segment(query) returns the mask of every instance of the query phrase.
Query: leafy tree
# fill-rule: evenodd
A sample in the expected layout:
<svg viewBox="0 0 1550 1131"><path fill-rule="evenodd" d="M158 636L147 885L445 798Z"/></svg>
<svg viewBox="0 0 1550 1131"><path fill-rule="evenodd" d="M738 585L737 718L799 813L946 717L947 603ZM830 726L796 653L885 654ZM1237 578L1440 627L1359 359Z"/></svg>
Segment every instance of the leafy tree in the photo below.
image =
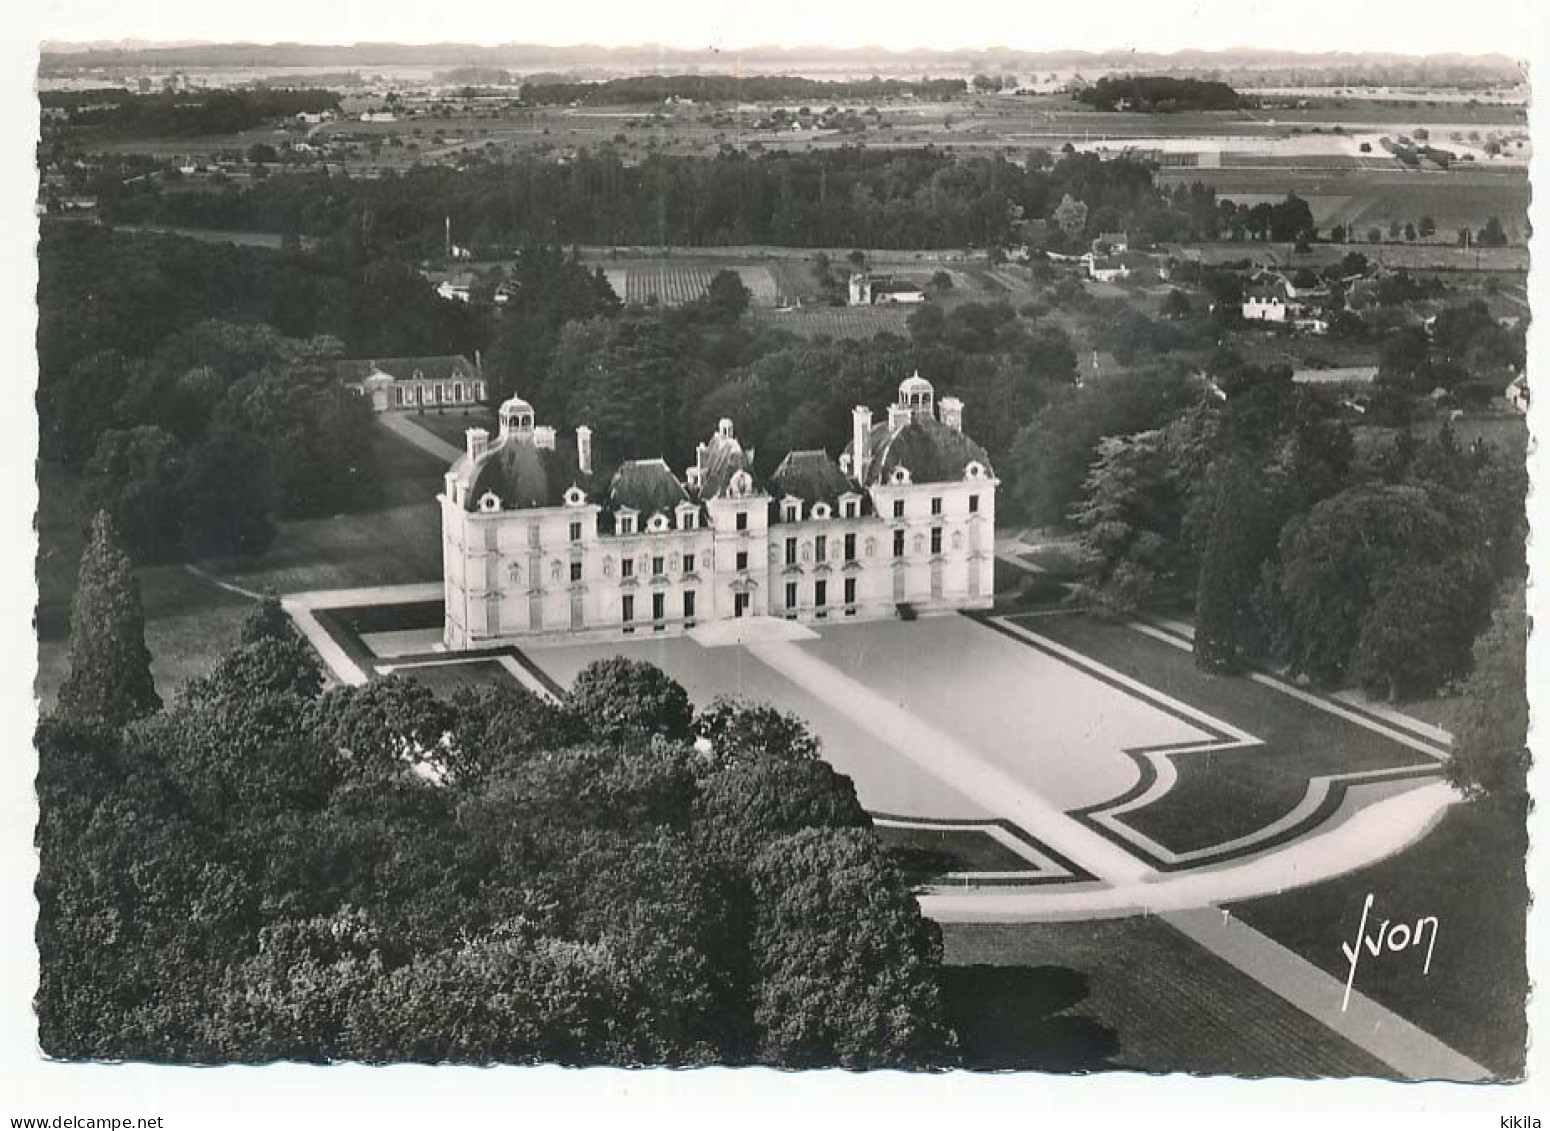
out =
<svg viewBox="0 0 1550 1131"><path fill-rule="evenodd" d="M363 685L333 687L309 708L307 724L319 742L339 759L352 777L394 776L411 773L436 784L458 778L461 759L452 742L455 715L450 705L435 696L424 684L395 674Z"/></svg>
<svg viewBox="0 0 1550 1131"><path fill-rule="evenodd" d="M1223 460L1211 469L1208 526L1202 552L1195 603L1196 622L1193 648L1196 665L1208 671L1237 672L1259 660L1266 646L1264 629L1253 598L1264 563L1274 553L1282 515L1262 483L1260 469L1242 456Z"/></svg>
<svg viewBox="0 0 1550 1131"><path fill-rule="evenodd" d="M1062 198L1054 210L1052 218L1068 241L1074 241L1080 238L1086 230L1088 219L1088 208L1086 204L1067 193Z"/></svg>
<svg viewBox="0 0 1550 1131"><path fill-rule="evenodd" d="M690 736L693 717L692 706L683 688L653 665L619 656L590 663L577 676L567 701L570 710L594 737L606 742L622 741L655 733L671 740L684 740Z"/></svg>
<svg viewBox="0 0 1550 1131"><path fill-rule="evenodd" d="M181 521L183 548L192 557L256 556L269 546L275 532L268 516L267 490L263 478L264 459L253 436L233 428L215 428L189 452L185 464L185 475L176 493L183 503Z"/></svg>
<svg viewBox="0 0 1550 1131"><path fill-rule="evenodd" d="M246 618L240 631L240 643L244 645L257 643L263 640L270 640L282 642L298 642L299 638L292 622L278 598L271 595L264 598L257 609Z"/></svg>
<svg viewBox="0 0 1550 1131"><path fill-rule="evenodd" d="M719 320L734 321L748 310L752 296L737 272L723 268L713 276L703 302L706 310Z"/></svg>
<svg viewBox="0 0 1550 1131"><path fill-rule="evenodd" d="M772 843L756 860L752 872L755 923L752 942L753 1016L759 1061L792 1068L831 1064L849 1068L919 1067L950 1062L956 1041L946 1021L937 974L941 951L941 929L921 915L913 895L874 838L860 830L809 829Z"/></svg>
<svg viewBox="0 0 1550 1131"><path fill-rule="evenodd" d="M1193 311L1188 295L1178 288L1170 288L1162 303L1162 313L1164 317L1171 319L1187 318Z"/></svg>
<svg viewBox="0 0 1550 1131"><path fill-rule="evenodd" d="M162 705L151 674L151 658L144 638L144 620L138 584L111 517L99 510L92 522L90 534L80 565L72 617L70 673L59 690L56 711L63 718L115 727L156 711Z"/></svg>
<svg viewBox="0 0 1550 1131"><path fill-rule="evenodd" d="M1524 794L1530 758L1528 743L1527 649L1528 625L1525 584L1507 585L1499 595L1489 626L1473 644L1473 669L1464 684L1453 725L1453 753L1447 765L1449 780L1470 798L1508 798Z"/></svg>
<svg viewBox="0 0 1550 1131"><path fill-rule="evenodd" d="M1404 570L1434 565L1474 569L1468 562L1456 560L1460 545L1469 545L1472 517L1456 505L1444 510L1424 487L1401 485L1355 485L1288 522L1280 537L1278 565L1267 582L1272 591L1261 593L1262 606L1283 626L1285 654L1293 669L1324 685L1340 685L1352 674L1352 659L1370 612ZM1375 679L1382 667L1363 667L1367 680ZM1362 531L1361 538L1351 538L1351 531ZM1375 643L1370 655L1380 655Z"/></svg>
<svg viewBox="0 0 1550 1131"><path fill-rule="evenodd" d="M1352 679L1370 693L1395 701L1431 694L1468 670L1471 661L1470 648L1475 635L1489 612L1490 578L1476 557L1462 554L1434 565L1402 567L1387 583L1363 621L1352 659Z"/></svg>
<svg viewBox="0 0 1550 1131"><path fill-rule="evenodd" d="M790 833L813 827L870 829L873 821L860 804L850 779L836 772L828 763L818 759L795 760L764 753L744 757L704 777L696 804L696 820L712 850L746 867L767 844Z"/></svg>
<svg viewBox="0 0 1550 1131"><path fill-rule="evenodd" d="M820 742L805 722L794 714L782 711L768 704L719 696L695 717L693 727L696 744L719 766L732 765L746 760L765 757L786 761L812 761L819 758L821 750Z"/></svg>
<svg viewBox="0 0 1550 1131"><path fill-rule="evenodd" d="M1427 239L1433 236L1437 230L1437 225L1434 218L1430 214L1421 216L1418 225L1418 232L1421 238Z"/></svg>
<svg viewBox="0 0 1550 1131"><path fill-rule="evenodd" d="M182 450L177 441L158 427L142 426L125 431L109 430L98 439L96 449L86 466L82 484L82 505L87 512L107 511L123 537L127 550L142 562L163 559L178 547L183 504L179 493L183 477Z"/></svg>
<svg viewBox="0 0 1550 1131"><path fill-rule="evenodd" d="M1119 375L1102 375L1076 387L1054 389L1048 402L1018 434L1011 452L1014 497L1030 521L1039 524L1062 523L1079 494L1102 437L1126 435L1159 426L1201 393L1200 387L1182 368L1158 367Z"/></svg>
<svg viewBox="0 0 1550 1131"><path fill-rule="evenodd" d="M1501 220L1495 216L1490 216L1478 236L1478 244L1483 247L1502 247L1507 245L1507 238Z"/></svg>

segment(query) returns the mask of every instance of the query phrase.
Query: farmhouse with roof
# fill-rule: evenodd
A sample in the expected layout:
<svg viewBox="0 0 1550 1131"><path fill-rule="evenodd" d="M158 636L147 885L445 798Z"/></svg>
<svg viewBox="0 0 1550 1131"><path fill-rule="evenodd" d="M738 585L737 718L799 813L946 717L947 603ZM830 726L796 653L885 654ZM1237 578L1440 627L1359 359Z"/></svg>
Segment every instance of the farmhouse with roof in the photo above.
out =
<svg viewBox="0 0 1550 1131"><path fill-rule="evenodd" d="M849 305L854 306L895 303L912 304L926 302L926 295L920 286L910 281L892 276L857 272L849 277Z"/></svg>
<svg viewBox="0 0 1550 1131"><path fill-rule="evenodd" d="M1241 313L1244 320L1277 323L1320 334L1327 331L1328 323L1309 302L1321 295L1327 296L1328 291L1315 288L1298 288L1292 281L1277 273L1264 272L1251 279L1244 291Z"/></svg>
<svg viewBox="0 0 1550 1131"><path fill-rule="evenodd" d="M465 454L448 470L440 497L444 550L445 646L463 651L546 634L581 634L608 638L639 633L680 633L705 622L763 615L808 622L889 617L906 605L924 612L988 607L992 604L996 478L984 450L962 431L963 402L949 396L937 402L932 384L917 374L904 381L881 422L864 406L852 410L851 441L837 460L821 449L789 452L766 479L755 469L755 452L737 439L732 421L723 419L680 480L662 459L627 460L609 474L594 466L592 432L584 425L562 440L554 428L536 424L531 404L516 397L501 406L498 438L470 428Z"/></svg>
<svg viewBox="0 0 1550 1131"><path fill-rule="evenodd" d="M340 361L336 370L347 388L369 399L374 411L417 410L433 407L465 407L480 404L485 398L485 385L480 365L460 355Z"/></svg>

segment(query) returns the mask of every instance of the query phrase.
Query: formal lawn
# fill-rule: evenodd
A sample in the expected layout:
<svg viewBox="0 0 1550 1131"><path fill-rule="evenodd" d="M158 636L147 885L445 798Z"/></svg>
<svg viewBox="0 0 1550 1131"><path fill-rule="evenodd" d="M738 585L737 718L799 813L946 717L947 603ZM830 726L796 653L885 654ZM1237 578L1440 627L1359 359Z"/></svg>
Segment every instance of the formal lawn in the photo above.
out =
<svg viewBox="0 0 1550 1131"><path fill-rule="evenodd" d="M948 998L970 1067L1086 1071L1106 1069L1293 1077L1394 1075L1386 1066L1155 918L1134 918L1085 922L1010 924L943 924Z"/></svg>
<svg viewBox="0 0 1550 1131"><path fill-rule="evenodd" d="M1526 1032L1525 1002L1529 983L1525 958L1527 895L1525 863L1527 836L1523 813L1479 802L1454 806L1427 837L1401 854L1328 882L1234 905L1229 911L1343 982L1351 969L1340 947L1356 938L1366 895L1375 896L1367 934L1371 935L1384 920L1414 924L1419 917L1434 916L1439 920L1430 972L1423 975L1425 949L1372 956L1364 949L1356 971L1356 988L1496 1073L1513 1078L1524 1073Z"/></svg>
<svg viewBox="0 0 1550 1131"><path fill-rule="evenodd" d="M466 431L471 428L482 427L490 433L492 439L498 434L499 424L496 414L485 407L465 409L448 409L438 412L406 414L407 419L461 450L466 447Z"/></svg>

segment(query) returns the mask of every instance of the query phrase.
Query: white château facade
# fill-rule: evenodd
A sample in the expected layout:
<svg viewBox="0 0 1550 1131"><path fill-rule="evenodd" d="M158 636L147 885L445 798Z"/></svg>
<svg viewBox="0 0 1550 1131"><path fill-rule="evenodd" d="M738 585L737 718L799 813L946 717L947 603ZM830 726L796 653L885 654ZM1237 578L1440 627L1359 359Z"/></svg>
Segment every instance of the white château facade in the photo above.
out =
<svg viewBox="0 0 1550 1131"><path fill-rule="evenodd" d="M852 439L837 462L824 451L791 451L767 479L755 474L753 450L742 447L729 420L722 420L681 481L661 459L626 461L606 477L593 465L592 432L584 425L562 444L554 428L535 424L533 406L515 397L500 408L500 434L492 443L485 429L469 429L466 453L447 471L442 495L446 647L457 650L494 647L539 635L566 634L612 638L633 634L678 633L710 620L769 615L810 622L895 616L903 604L922 612L988 607L992 604L996 478L983 449L962 432L962 402L948 396L937 405L932 385L917 374L900 384L897 401L880 421L864 406L853 409Z"/></svg>

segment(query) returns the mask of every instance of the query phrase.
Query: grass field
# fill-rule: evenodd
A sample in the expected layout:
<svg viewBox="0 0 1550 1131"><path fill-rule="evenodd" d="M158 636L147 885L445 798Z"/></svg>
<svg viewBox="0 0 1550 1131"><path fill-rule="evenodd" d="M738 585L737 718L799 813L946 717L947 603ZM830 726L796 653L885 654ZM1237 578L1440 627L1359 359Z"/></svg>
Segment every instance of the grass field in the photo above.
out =
<svg viewBox="0 0 1550 1131"><path fill-rule="evenodd" d="M943 925L950 1005L964 1041L966 1059L972 1067L1088 1071L1104 1068L1256 1076L1392 1076L1390 1069L1158 920L1141 917L1087 922Z"/></svg>
<svg viewBox="0 0 1550 1131"><path fill-rule="evenodd" d="M441 570L439 517L434 499L444 468L440 462L380 428L372 438L384 482L380 508L355 514L277 524L278 534L266 552L255 560L202 563L210 572L249 590L282 594L317 589L436 580ZM254 602L202 579L176 564L137 569L146 621L146 635L159 691L168 698L188 679L203 672L237 640L239 628ZM37 563L39 662L36 691L48 704L69 671L68 642L70 610L82 544L78 477L54 465L40 464L39 558Z"/></svg>
<svg viewBox="0 0 1550 1131"><path fill-rule="evenodd" d="M408 416L414 423L460 449L466 447L466 429L481 427L489 431L493 441L498 433L499 423L496 413L484 408L448 409L442 412L414 413ZM394 458L402 458L401 454L395 451Z"/></svg>
<svg viewBox="0 0 1550 1131"><path fill-rule="evenodd" d="M1528 846L1523 814L1479 803L1452 807L1434 832L1401 855L1326 883L1232 906L1230 912L1344 982L1350 968L1339 944L1355 940L1366 895L1375 894L1369 936L1382 920L1413 923L1422 915L1439 918L1430 972L1422 975L1424 950L1373 957L1364 950L1355 978L1358 989L1499 1074L1510 1077L1522 1074L1527 1033L1524 1005L1529 986L1525 958L1526 877L1525 856Z"/></svg>

